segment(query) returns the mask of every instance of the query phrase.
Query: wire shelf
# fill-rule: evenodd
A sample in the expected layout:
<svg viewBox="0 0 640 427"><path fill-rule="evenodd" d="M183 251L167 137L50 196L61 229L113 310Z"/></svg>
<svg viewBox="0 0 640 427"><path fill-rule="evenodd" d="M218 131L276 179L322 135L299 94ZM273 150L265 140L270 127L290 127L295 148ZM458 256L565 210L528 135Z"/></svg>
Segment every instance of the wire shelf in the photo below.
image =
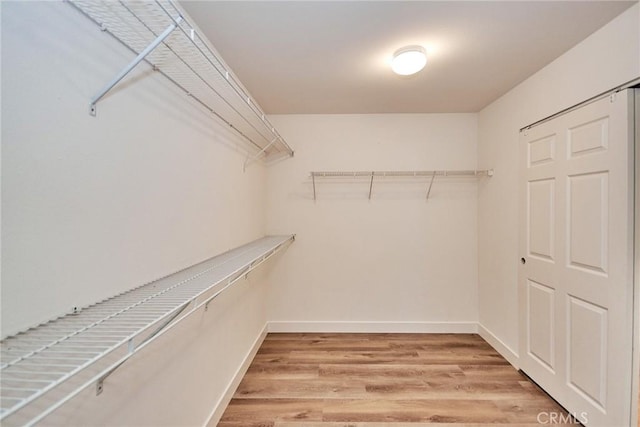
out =
<svg viewBox="0 0 640 427"><path fill-rule="evenodd" d="M493 170L417 170L415 171L311 171L310 176L317 178L346 177L403 177L430 177L434 175L437 176L493 176Z"/></svg>
<svg viewBox="0 0 640 427"><path fill-rule="evenodd" d="M422 170L400 171L311 171L310 175L312 182L313 200L317 201L316 180L326 178L348 178L365 179L369 180L369 186L368 199L371 200L373 192L373 188L374 178L394 178L429 178L429 184L426 193L426 198L428 201L434 181L437 176L444 177L492 177L494 173L493 168L486 170Z"/></svg>
<svg viewBox="0 0 640 427"><path fill-rule="evenodd" d="M255 152L254 157L263 156L268 157L293 156L293 151L270 122L260 107L251 97L220 57L198 33L182 10L171 0L139 1L89 0L69 0L71 4L109 33L152 66L224 123L237 132L253 146ZM95 97L91 103L92 111L95 115L95 104L121 79L116 79L114 84ZM134 62L119 78L124 77L138 62ZM154 41L159 42L155 48Z"/></svg>
<svg viewBox="0 0 640 427"><path fill-rule="evenodd" d="M203 306L208 309L208 304L230 286L295 239L293 235L285 236L268 236L200 263L176 273L4 339L0 343L0 420L9 420L11 425L33 425L54 411L76 395L93 384L97 384L97 392L101 393L103 380L135 353Z"/></svg>

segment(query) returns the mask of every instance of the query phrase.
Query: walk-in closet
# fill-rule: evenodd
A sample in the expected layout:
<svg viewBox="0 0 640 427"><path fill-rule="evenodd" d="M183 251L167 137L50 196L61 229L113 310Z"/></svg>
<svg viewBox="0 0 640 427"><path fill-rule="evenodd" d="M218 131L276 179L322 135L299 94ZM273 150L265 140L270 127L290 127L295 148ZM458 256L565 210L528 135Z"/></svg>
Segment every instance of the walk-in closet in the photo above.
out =
<svg viewBox="0 0 640 427"><path fill-rule="evenodd" d="M57 0L0 2L1 111L0 425L23 426L401 427L503 425L639 426L640 340L640 232L640 5L633 1L305 1Z"/></svg>

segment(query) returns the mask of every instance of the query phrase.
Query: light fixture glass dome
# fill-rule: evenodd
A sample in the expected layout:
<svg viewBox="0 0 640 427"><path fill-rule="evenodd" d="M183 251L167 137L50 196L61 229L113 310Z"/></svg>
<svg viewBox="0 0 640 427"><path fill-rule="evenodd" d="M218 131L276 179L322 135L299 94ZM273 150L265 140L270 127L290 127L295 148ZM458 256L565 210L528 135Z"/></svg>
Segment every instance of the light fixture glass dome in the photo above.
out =
<svg viewBox="0 0 640 427"><path fill-rule="evenodd" d="M394 53L391 66L393 71L397 74L402 75L411 75L416 73L423 69L427 61L425 49L421 46L407 46L400 49Z"/></svg>

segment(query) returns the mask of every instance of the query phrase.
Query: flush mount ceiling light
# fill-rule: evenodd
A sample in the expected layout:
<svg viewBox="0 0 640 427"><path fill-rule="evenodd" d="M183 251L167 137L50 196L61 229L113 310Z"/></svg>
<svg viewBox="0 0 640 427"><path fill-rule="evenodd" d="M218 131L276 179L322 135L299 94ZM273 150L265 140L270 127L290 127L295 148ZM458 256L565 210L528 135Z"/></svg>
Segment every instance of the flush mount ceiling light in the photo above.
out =
<svg viewBox="0 0 640 427"><path fill-rule="evenodd" d="M427 61L425 49L421 46L413 45L415 46L407 46L397 50L394 54L391 64L392 69L396 74L403 75L411 75L416 73L423 69Z"/></svg>

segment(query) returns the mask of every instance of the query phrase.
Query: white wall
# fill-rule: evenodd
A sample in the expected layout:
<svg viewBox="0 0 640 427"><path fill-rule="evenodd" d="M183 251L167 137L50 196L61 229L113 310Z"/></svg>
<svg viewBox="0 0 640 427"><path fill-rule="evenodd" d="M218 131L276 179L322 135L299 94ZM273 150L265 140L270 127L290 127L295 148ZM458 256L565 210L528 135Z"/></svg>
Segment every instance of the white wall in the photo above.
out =
<svg viewBox="0 0 640 427"><path fill-rule="evenodd" d="M285 138L295 142L295 158L268 168L267 232L274 234L290 231L297 233L296 243L289 248L285 257L272 265L268 316L277 330L398 331L471 330L477 320L477 262L476 179L436 179L429 201L424 200L428 184L427 180L403 182L388 179L386 184L374 182L372 201L368 199L369 181L333 183L317 182L318 199L314 204L309 172L321 170L397 170L476 169L476 114L384 114L380 115L286 115L269 117Z"/></svg>
<svg viewBox="0 0 640 427"><path fill-rule="evenodd" d="M97 118L88 114L89 99L133 57L131 53L65 2L2 2L2 337L12 333L160 277L264 235L265 167L255 163L243 174L244 145L175 87L144 65L99 103ZM197 425L204 422L266 323L264 274L257 274L215 304L207 313L197 313L181 335L172 332L109 378L105 393L71 403L85 409L66 420L62 414L55 421L61 424Z"/></svg>
<svg viewBox="0 0 640 427"><path fill-rule="evenodd" d="M518 147L519 129L538 120L640 76L640 43L639 6L635 5L595 33L483 110L479 114L479 133L478 162L480 168L495 168L495 177L479 185L478 201L479 257L479 322L495 340L494 344L504 344L503 350L516 355L518 347L517 277L518 260L522 255L518 253Z"/></svg>

